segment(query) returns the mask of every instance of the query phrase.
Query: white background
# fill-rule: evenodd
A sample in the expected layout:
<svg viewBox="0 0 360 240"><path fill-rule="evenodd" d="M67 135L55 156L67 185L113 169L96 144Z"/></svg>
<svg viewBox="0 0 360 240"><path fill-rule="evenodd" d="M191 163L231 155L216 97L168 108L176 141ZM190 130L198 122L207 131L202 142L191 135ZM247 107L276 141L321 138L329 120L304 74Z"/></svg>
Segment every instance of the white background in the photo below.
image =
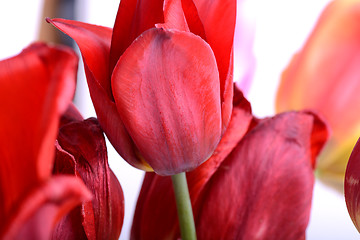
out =
<svg viewBox="0 0 360 240"><path fill-rule="evenodd" d="M256 58L256 71L250 92L248 96L255 114L260 117L274 115L274 101L278 82L280 75L292 56L303 44L321 11L329 0L274 0L270 1L262 0L248 1L248 14L256 19L256 37L254 51ZM359 239L359 235L348 216L343 196L325 186L319 182L315 183L313 205L310 222L307 232L307 240L346 240ZM19 0L7 1L1 0L0 5L0 59L15 55L31 42L37 39L38 25L41 20L41 0ZM143 174L142 172L131 167L116 154L112 147L108 143L109 159L110 165L117 176L124 190L126 208L124 225L120 239L128 239L131 220ZM92 0L80 0L76 9L79 15L79 20L100 25L112 27L119 1L109 0L96 1ZM95 116L88 94L82 66L80 65L78 88L83 91L76 94L76 100L81 111L85 117Z"/></svg>

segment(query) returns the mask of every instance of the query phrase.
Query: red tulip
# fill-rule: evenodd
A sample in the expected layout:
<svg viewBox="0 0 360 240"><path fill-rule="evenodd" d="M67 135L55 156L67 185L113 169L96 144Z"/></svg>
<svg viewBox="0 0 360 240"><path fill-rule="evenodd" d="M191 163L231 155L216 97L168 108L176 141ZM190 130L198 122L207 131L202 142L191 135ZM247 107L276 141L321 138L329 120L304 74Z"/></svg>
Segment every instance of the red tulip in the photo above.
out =
<svg viewBox="0 0 360 240"><path fill-rule="evenodd" d="M305 112L291 112L278 115L272 118L261 120L252 119L249 103L241 96L235 93L238 98L235 102L231 122L214 155L206 162L192 172L187 173L190 195L194 212L194 216L198 239L304 239L310 212L314 179L313 172L313 162L327 138L326 126L316 115ZM142 187L135 213L132 231L132 239L176 239L180 236L177 224L176 208L173 196L170 178L147 173Z"/></svg>
<svg viewBox="0 0 360 240"><path fill-rule="evenodd" d="M1 216L0 225L0 239L49 239L51 232L57 221L79 203L91 199L91 194L79 179L69 176L51 176L55 150L54 145L57 134L60 115L65 111L72 98L74 92L78 58L71 49L63 47L50 47L44 44L37 43L32 45L16 56L0 62L0 108L2 112L0 120L1 129L0 134L0 212Z"/></svg>
<svg viewBox="0 0 360 240"><path fill-rule="evenodd" d="M360 114L358 110L360 106L360 43L360 0L335 0L328 5L321 15L312 33L302 49L292 60L282 76L277 98L277 111L283 111L305 109L313 109L322 114L329 123L333 135L319 158L317 169L319 177L342 189L347 161L360 133Z"/></svg>
<svg viewBox="0 0 360 240"><path fill-rule="evenodd" d="M345 175L344 188L345 198L348 211L353 222L358 231L360 232L360 184L359 186L360 180L360 142L359 139L353 150L349 159L347 166Z"/></svg>
<svg viewBox="0 0 360 240"><path fill-rule="evenodd" d="M82 53L91 96L100 123L110 141L125 160L135 167L163 175L170 175L194 169L208 158L216 147L230 119L232 104L232 51L235 22L236 0L219 1L179 0L154 1L138 0L124 0L120 3L114 29L68 20L59 19L47 20L73 38L78 44Z"/></svg>
<svg viewBox="0 0 360 240"><path fill-rule="evenodd" d="M121 231L124 214L124 199L122 190L120 184L108 165L107 156L107 150L103 133L96 119L91 118L84 121L73 105L72 105L62 119L62 124L58 139L54 170L54 174L69 174L74 175L82 179L94 196L91 202L85 202L70 212L57 226L52 236L53 239L118 239Z"/></svg>

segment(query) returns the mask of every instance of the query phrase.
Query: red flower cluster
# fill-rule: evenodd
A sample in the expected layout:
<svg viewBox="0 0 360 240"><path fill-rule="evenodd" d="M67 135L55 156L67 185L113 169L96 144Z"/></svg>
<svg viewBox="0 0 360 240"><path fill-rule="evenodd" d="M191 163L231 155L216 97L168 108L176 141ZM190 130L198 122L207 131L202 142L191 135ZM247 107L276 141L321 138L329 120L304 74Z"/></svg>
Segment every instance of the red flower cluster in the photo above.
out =
<svg viewBox="0 0 360 240"><path fill-rule="evenodd" d="M0 135L0 193L1 197L0 206L1 212L0 239L94 239L117 239L120 234L124 210L122 190L116 178L108 167L105 140L100 127L95 119L83 120L72 105L66 112L74 92L78 58L71 49L64 47L51 47L44 44L37 43L30 46L17 56L0 62L0 108L4 113L0 119L1 128ZM63 116L59 130L60 116ZM56 223L61 219L60 225ZM81 203L79 207L73 208Z"/></svg>
<svg viewBox="0 0 360 240"><path fill-rule="evenodd" d="M17 56L0 62L0 108L3 114L0 120L0 187L1 239L117 239L121 231L124 212L124 198L120 184L108 165L104 131L119 154L134 167L147 171L138 201L131 233L131 239L176 239L181 238L170 175L186 172L198 239L304 239L310 211L314 179L313 171L316 165L316 158L328 138L328 128L323 119L310 111L286 112L267 119L258 119L252 115L250 104L233 84L233 44L236 9L236 0L121 0L113 29L70 20L58 19L46 20L77 41L81 51L91 97L99 120L92 118L84 120L71 102L75 87L75 79L78 59L71 49L37 43L30 46ZM347 23L359 18L357 1L336 0L328 7L315 32L301 53L295 57L283 77L278 99L279 110L286 110L293 102L296 109L310 108L317 98L326 99L326 103L320 102L317 111L325 110L324 115L339 138L353 134L353 130L343 131L343 124L355 124L356 120L352 114L346 115L344 123L334 118L338 98L319 97L318 91L302 91L306 96L298 92L314 82L311 77L328 76L334 81L344 72L340 67L324 73L324 55L313 50L324 36L333 32L329 26L335 18ZM349 212L355 224L359 229L359 143L351 156L346 174L345 191ZM353 58L352 45L359 32L342 29L325 50L329 57L340 54L343 65ZM356 67L354 61L344 79L353 84ZM357 102L357 98L343 97L342 102ZM314 57L320 67L313 69ZM317 81L320 87L327 86L323 81ZM333 51L342 42L343 49ZM328 96L328 88L324 88L323 96ZM343 166L338 169L339 175L343 174ZM356 4L355 10L348 8Z"/></svg>

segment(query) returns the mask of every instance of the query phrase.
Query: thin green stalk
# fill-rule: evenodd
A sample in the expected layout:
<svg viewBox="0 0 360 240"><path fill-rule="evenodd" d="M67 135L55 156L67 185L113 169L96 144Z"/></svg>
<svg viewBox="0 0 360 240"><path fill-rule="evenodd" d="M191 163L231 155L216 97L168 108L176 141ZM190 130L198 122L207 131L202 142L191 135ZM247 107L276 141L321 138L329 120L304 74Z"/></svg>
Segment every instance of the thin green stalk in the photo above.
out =
<svg viewBox="0 0 360 240"><path fill-rule="evenodd" d="M172 176L172 180L174 188L175 195L177 207L179 221L181 236L181 240L196 240L196 233L193 215L191 203L188 188L185 172L183 172Z"/></svg>

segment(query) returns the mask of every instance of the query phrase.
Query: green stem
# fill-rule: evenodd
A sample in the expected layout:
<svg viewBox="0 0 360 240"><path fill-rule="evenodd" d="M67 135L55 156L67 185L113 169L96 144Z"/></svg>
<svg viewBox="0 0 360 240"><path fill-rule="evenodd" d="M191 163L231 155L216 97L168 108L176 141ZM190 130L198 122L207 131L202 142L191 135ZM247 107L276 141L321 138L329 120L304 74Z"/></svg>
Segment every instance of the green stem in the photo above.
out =
<svg viewBox="0 0 360 240"><path fill-rule="evenodd" d="M172 176L172 180L174 188L175 195L177 207L179 221L181 236L181 240L196 240L196 233L193 215L191 203L188 188L185 172L173 175Z"/></svg>

